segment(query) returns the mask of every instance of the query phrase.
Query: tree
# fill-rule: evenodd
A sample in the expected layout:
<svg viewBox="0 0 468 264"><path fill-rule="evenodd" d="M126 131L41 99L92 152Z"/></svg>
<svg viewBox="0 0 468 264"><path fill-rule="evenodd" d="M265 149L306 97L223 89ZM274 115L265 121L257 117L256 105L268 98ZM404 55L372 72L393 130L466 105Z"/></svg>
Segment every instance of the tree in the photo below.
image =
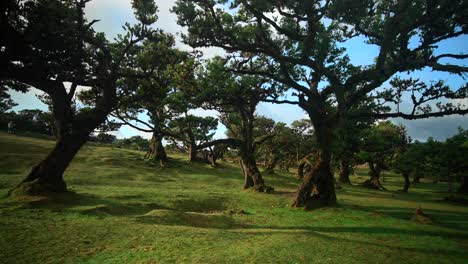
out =
<svg viewBox="0 0 468 264"><path fill-rule="evenodd" d="M359 154L360 159L368 163L370 171L369 170L370 179L365 182L364 185L376 189L385 189L380 182L380 176L383 169L389 169L395 156L400 149L407 144L407 139L405 127L393 125L390 121L382 122L364 131L363 132L363 136L361 144L361 150Z"/></svg>
<svg viewBox="0 0 468 264"><path fill-rule="evenodd" d="M150 144L148 140L143 138L140 136L131 136L133 137L122 139L117 139L114 144L118 147L121 148L126 148L138 150L146 150L148 149Z"/></svg>
<svg viewBox="0 0 468 264"><path fill-rule="evenodd" d="M398 73L418 70L428 67L433 70L459 74L467 73L468 68L455 63L442 64L441 60L448 59L455 60L467 58L468 54L436 54L435 46L442 41L463 35L468 32L465 16L466 7L464 1L352 1L346 0L322 1L237 0L228 3L224 0L179 0L174 10L178 17L178 22L188 30L183 40L193 47L203 47L214 46L223 48L228 52L227 56L236 64L233 70L239 73L266 77L293 90L298 100L294 101L274 97L271 101L298 105L308 114L313 125L317 142L316 161L313 170L305 176L302 184L298 187L293 206L304 206L316 198L323 205L336 204L335 184L330 165L333 147L338 139L336 132L345 121L355 117L349 116L349 109L358 104ZM453 91L444 85L416 85L419 81L407 86L397 81L388 89L398 95L407 92L411 92L415 109L408 114L398 110L394 112L361 113L379 118L400 117L409 119L424 118L449 114L466 114L468 109L450 102L440 104L436 111L428 107L428 101L440 99L466 98L466 88ZM380 49L372 65L353 65L341 44L346 41L358 37ZM312 199L312 190L315 186L318 193Z"/></svg>
<svg viewBox="0 0 468 264"><path fill-rule="evenodd" d="M392 167L397 173L401 173L404 179L404 183L403 192L408 192L410 185L410 175L415 175L413 176L418 177L427 169L425 169L427 165L426 158L427 147L426 144L420 142L416 142L411 144L400 153L398 153L395 159Z"/></svg>
<svg viewBox="0 0 468 264"><path fill-rule="evenodd" d="M96 141L100 143L107 144L111 144L117 140L115 139L117 139L115 135L104 133L100 132L96 137Z"/></svg>
<svg viewBox="0 0 468 264"><path fill-rule="evenodd" d="M296 120L291 123L291 126L295 134L296 152L296 160L299 164L300 160L305 156L303 155L310 153L310 149L312 149L306 144L313 136L312 129L313 125L309 119L302 119L300 120Z"/></svg>
<svg viewBox="0 0 468 264"><path fill-rule="evenodd" d="M450 176L448 177L459 178L460 180L460 186L458 192L468 194L468 162L466 158L468 155L468 131L461 128L459 128L458 133L452 137L447 139L445 143L447 146L447 152L449 152L445 156L449 163L449 169Z"/></svg>
<svg viewBox="0 0 468 264"><path fill-rule="evenodd" d="M158 36L159 41L147 41L139 49L134 51L134 55L129 58L133 67L129 70L127 75L121 81L123 89L119 106L116 110L113 115L124 124L128 125L140 131L145 132L152 133L152 138L150 142L150 147L146 157L152 160L159 160L162 168L167 160L167 155L162 142L163 138L169 136L178 138L178 134L171 133L169 123L175 118L188 111L190 107L190 102L185 100L176 80L180 74L184 76L191 73L193 65L193 58L186 52L180 51L174 47L175 43L173 35L160 33ZM147 115L149 120L143 120L142 115Z"/></svg>
<svg viewBox="0 0 468 264"><path fill-rule="evenodd" d="M292 129L288 127L285 123L279 122L275 124L273 120L270 121L274 124L271 129L267 129L271 131L262 134L266 134L267 133L272 135L272 137L264 142L259 149L265 157L266 163L265 173L273 174L276 167L279 164L282 169L288 171L290 165L293 160L295 160L296 150L295 134ZM258 127L258 121L257 124Z"/></svg>
<svg viewBox="0 0 468 264"><path fill-rule="evenodd" d="M55 146L45 159L39 162L28 175L11 193L21 192L29 194L52 192L62 192L68 190L62 175L81 147L85 144L90 134L103 122L116 105L118 81L122 76L123 69L130 67L126 64L126 57L133 48L138 45L149 36L153 37L156 33L148 27L156 20L156 6L152 0L136 0L132 2L138 24L131 26L127 23L124 27L126 31L124 35L119 35L115 42L109 42L102 33L95 33L92 27L99 20L87 21L84 15L85 4L90 0L43 0L35 1L31 0L21 1L7 0L2 6L0 14L0 29L2 33L0 40L0 63L2 70L0 74L0 84L22 91L31 87L41 90L49 96L52 102L52 112L57 133L57 141ZM74 109L73 102L78 86L86 87L91 96L82 109Z"/></svg>
<svg viewBox="0 0 468 264"><path fill-rule="evenodd" d="M213 139L214 134L218 124L218 119L211 117L200 117L185 113L185 115L180 117L176 118L169 123L169 127L172 128L172 134L176 134L179 135L173 139L182 142L185 148L184 150L189 153L189 162L197 160L197 152L201 150L200 146L208 147L213 152L212 146L207 146ZM211 164L215 166L215 163Z"/></svg>
<svg viewBox="0 0 468 264"><path fill-rule="evenodd" d="M261 87L266 83L266 79L247 76L237 76L227 70L221 58L217 57L208 63L204 69L200 69L199 78L201 83L197 87L201 90L197 91L200 99L203 103L202 106L206 109L213 109L221 112L220 119L221 123L225 125L228 130L227 134L229 138L217 140L213 142L227 144L238 149L239 153L241 166L245 179L243 188L247 189L251 188L256 191L263 192L269 192L273 189L266 185L256 163L255 153L259 145L272 136L266 135L259 136L255 128L255 111L258 104L266 95L266 90ZM207 144L202 144L201 148L206 147Z"/></svg>

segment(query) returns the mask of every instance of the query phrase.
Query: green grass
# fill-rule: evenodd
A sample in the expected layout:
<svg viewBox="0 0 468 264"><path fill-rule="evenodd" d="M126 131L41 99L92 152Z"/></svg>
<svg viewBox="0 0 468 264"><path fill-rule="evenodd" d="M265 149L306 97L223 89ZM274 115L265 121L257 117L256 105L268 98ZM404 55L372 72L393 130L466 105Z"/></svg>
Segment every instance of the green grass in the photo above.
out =
<svg viewBox="0 0 468 264"><path fill-rule="evenodd" d="M398 192L402 185L402 179L397 175L386 173L384 185L389 191L372 191L357 185L338 190L339 206L308 211L289 208L294 190L299 182L290 174L265 175L265 180L278 191L273 194L260 194L241 190L243 180L238 167L225 162L219 169L203 164L188 164L184 156L173 156L165 170L144 161L142 152L87 145L83 148L66 173L65 177L68 187L76 193L47 198L35 197L18 199L4 198L0 200L0 263L278 263L468 263L468 207L442 202L447 186L443 184L422 183L412 188L408 194ZM32 165L44 157L53 145L52 141L15 136L0 133L0 197L4 195L27 174ZM436 221L433 225L415 224L410 219L418 205ZM358 175L351 179L357 183L366 179L365 171L358 170Z"/></svg>

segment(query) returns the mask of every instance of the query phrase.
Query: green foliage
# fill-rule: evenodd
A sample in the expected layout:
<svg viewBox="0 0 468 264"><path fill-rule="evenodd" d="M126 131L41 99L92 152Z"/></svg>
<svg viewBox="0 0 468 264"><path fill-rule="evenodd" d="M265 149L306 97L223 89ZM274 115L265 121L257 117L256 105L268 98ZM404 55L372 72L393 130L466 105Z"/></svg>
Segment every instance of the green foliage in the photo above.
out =
<svg viewBox="0 0 468 264"><path fill-rule="evenodd" d="M50 135L54 136L54 125L52 115L50 112L44 112L40 110L37 109L33 110L22 110L17 113L15 112L0 113L0 129L6 130L8 122L12 121L15 125L15 130L19 131L26 132L26 131L36 133Z"/></svg>
<svg viewBox="0 0 468 264"><path fill-rule="evenodd" d="M415 175L421 177L426 175L430 175L436 180L440 180L447 181L449 177L455 179L465 176L468 168L468 163L466 159L468 152L467 144L468 140L468 135L467 131L460 128L458 134L455 135L443 142L439 142L429 138L427 142L417 142L410 145L404 152L399 155L394 164L396 171Z"/></svg>
<svg viewBox="0 0 468 264"><path fill-rule="evenodd" d="M296 160L297 150L297 144L302 144L307 145L305 141L298 142L297 134L294 133L296 132L285 124L286 123L279 122L275 124L273 120L270 121L273 121L273 126L268 133L272 137L266 141L262 144L258 150L257 156L262 157L262 156L269 160L272 166L279 164L284 165L289 164ZM285 168L290 166L281 166ZM267 133L261 133L264 135Z"/></svg>
<svg viewBox="0 0 468 264"><path fill-rule="evenodd" d="M362 131L360 146L359 159L365 162L377 164L382 168L388 168L390 167L395 156L408 142L405 127L395 125L389 121L379 123L368 129Z"/></svg>
<svg viewBox="0 0 468 264"><path fill-rule="evenodd" d="M116 136L111 134L103 133L102 132L95 136L91 136L89 140L89 141L102 143L105 144L111 144L115 142L116 140Z"/></svg>
<svg viewBox="0 0 468 264"><path fill-rule="evenodd" d="M203 143L208 142L212 140L217 128L218 124L218 119L211 117L202 117L191 115L177 117L170 121L168 125L172 132L172 134L176 134L179 136L174 140L181 141L186 145L193 144L199 144Z"/></svg>
<svg viewBox="0 0 468 264"><path fill-rule="evenodd" d="M114 141L114 145L118 147L119 148L124 148L136 150L147 150L149 147L149 140L145 139L140 136L131 136L133 137L122 139L118 139Z"/></svg>

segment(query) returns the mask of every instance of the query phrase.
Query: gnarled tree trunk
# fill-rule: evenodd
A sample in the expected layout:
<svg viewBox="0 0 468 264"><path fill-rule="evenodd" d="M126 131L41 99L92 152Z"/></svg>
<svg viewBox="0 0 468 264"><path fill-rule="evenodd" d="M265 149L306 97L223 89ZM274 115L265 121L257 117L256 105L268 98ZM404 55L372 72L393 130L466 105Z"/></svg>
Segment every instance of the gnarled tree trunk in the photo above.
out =
<svg viewBox="0 0 468 264"><path fill-rule="evenodd" d="M266 167L264 173L269 174L274 174L274 170L276 166L278 161L278 157L275 155L270 155L271 158L268 163L267 161Z"/></svg>
<svg viewBox="0 0 468 264"><path fill-rule="evenodd" d="M311 112L309 116L313 124L317 143L316 149L314 152L314 163L311 171L307 173L303 179L303 183L298 186L292 206L297 207L301 207L305 206L307 208L313 207L316 201L323 206L327 206L336 204L335 180L331 170L331 163L332 157L331 148L335 139L334 136L333 130L336 125L337 120L330 120L322 113L317 113L315 114Z"/></svg>
<svg viewBox="0 0 468 264"><path fill-rule="evenodd" d="M297 170L296 174L297 178L303 179L304 177L304 168L306 164L306 162L303 158L302 160L300 160Z"/></svg>
<svg viewBox="0 0 468 264"><path fill-rule="evenodd" d="M47 157L34 166L26 178L12 190L11 189L10 194L26 194L31 195L55 192L67 192L67 187L63 178L63 175L65 171L82 146L86 143L89 133L81 133L83 134L64 135L59 137L53 150L49 153Z"/></svg>
<svg viewBox="0 0 468 264"><path fill-rule="evenodd" d="M161 167L165 167L165 165L167 161L167 154L164 147L162 143L162 139L163 137L158 133L154 132L151 139L148 152L145 156L145 158L156 161L160 162Z"/></svg>
<svg viewBox="0 0 468 264"><path fill-rule="evenodd" d="M402 191L404 192L408 192L410 186L410 182L409 175L407 172L403 172L402 175L404 178L404 186Z"/></svg>
<svg viewBox="0 0 468 264"><path fill-rule="evenodd" d="M311 169L313 166L313 162L308 159L312 158L313 160L313 153L310 153L300 160L298 166L297 170L296 175L298 178L303 179L305 174L311 171Z"/></svg>
<svg viewBox="0 0 468 264"><path fill-rule="evenodd" d="M270 187L266 186L262 176L257 166L255 158L252 154L245 153L241 155L241 159L240 161L244 176L245 179L243 189L247 189L251 188L256 191L261 192L270 192L274 190Z"/></svg>
<svg viewBox="0 0 468 264"><path fill-rule="evenodd" d="M335 182L334 178L332 174L330 165L331 161L331 152L327 149L318 149L315 155L315 162L312 170L306 174L301 185L297 188L295 198L292 205L296 207L312 207L311 201L317 201L322 205L332 205L336 203Z"/></svg>
<svg viewBox="0 0 468 264"><path fill-rule="evenodd" d="M372 162L369 162L369 164L370 172L369 170L370 179L365 181L363 184L365 186L369 188L378 189L376 190L381 190L385 189L380 182L380 179L382 168L381 164Z"/></svg>

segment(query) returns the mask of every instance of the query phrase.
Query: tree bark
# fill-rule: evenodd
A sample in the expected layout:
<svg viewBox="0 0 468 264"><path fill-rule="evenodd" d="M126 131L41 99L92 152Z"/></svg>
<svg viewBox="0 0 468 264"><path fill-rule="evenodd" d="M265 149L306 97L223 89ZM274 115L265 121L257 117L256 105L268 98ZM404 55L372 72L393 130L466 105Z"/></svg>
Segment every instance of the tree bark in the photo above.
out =
<svg viewBox="0 0 468 264"><path fill-rule="evenodd" d="M369 162L369 164L370 172L369 170L370 179L364 182L363 185L369 188L371 188L379 190L383 190L385 189L380 182L380 179L382 168L381 164L372 162Z"/></svg>
<svg viewBox="0 0 468 264"><path fill-rule="evenodd" d="M67 192L67 187L64 180L63 175L70 163L76 155L81 147L85 144L89 135L87 132L83 134L75 135L68 135L59 137L53 150L49 153L47 157L34 166L26 178L12 190L11 189L10 194L19 194L34 195L55 192Z"/></svg>
<svg viewBox="0 0 468 264"><path fill-rule="evenodd" d="M244 181L243 189L245 190L250 188L254 186L254 184L253 179L251 175L253 170L249 169L248 166L245 161L241 158L240 161L240 166L241 166L244 177L245 178Z"/></svg>
<svg viewBox="0 0 468 264"><path fill-rule="evenodd" d="M151 139L148 152L145 156L147 159L160 162L161 167L165 167L165 165L167 161L167 154L164 147L162 143L162 139L163 137L156 132L154 132Z"/></svg>
<svg viewBox="0 0 468 264"><path fill-rule="evenodd" d="M350 174L350 162L348 158L345 157L340 160L340 164L339 183L342 184L351 184L349 176Z"/></svg>
<svg viewBox="0 0 468 264"><path fill-rule="evenodd" d="M289 159L288 160L284 162L284 167L283 165L284 171L289 172L292 161Z"/></svg>
<svg viewBox="0 0 468 264"><path fill-rule="evenodd" d="M269 174L274 174L274 170L277 164L278 160L279 159L275 156L277 155L270 155L271 158L269 162L267 162L267 165L265 170L264 173Z"/></svg>
<svg viewBox="0 0 468 264"><path fill-rule="evenodd" d="M307 173L303 179L303 183L298 186L292 206L299 207L311 208L316 206L316 202L318 202L320 206L328 206L336 204L335 180L331 170L332 148L336 136L335 135L334 130L338 124L338 120L321 111L310 111L308 113L314 127L316 142L316 148L314 152L315 159L311 171ZM312 105L306 104L301 106L304 110L311 108ZM316 103L320 104L320 102L309 102L312 103Z"/></svg>
<svg viewBox="0 0 468 264"><path fill-rule="evenodd" d="M266 192L268 193L273 191L273 187L266 186L262 176L257 166L256 161L254 155L245 153L241 155L241 161L240 161L244 176L245 179L243 189L245 190L250 188L255 191L262 192Z"/></svg>
<svg viewBox="0 0 468 264"><path fill-rule="evenodd" d="M298 177L296 178L303 179L304 177L304 168L306 164L306 162L303 158L302 160L300 160L297 170L296 176Z"/></svg>
<svg viewBox="0 0 468 264"><path fill-rule="evenodd" d="M189 162L192 162L196 160L197 156L197 149L196 145L192 144L189 145L189 151L188 149L189 155Z"/></svg>
<svg viewBox="0 0 468 264"><path fill-rule="evenodd" d="M308 208L313 207L313 202L317 201L322 205L331 205L336 204L335 181L331 171L330 162L331 164L331 152L326 148L324 149L318 149L316 153L315 162L312 170L306 174L301 185L298 186L292 206L297 207L304 207Z"/></svg>
<svg viewBox="0 0 468 264"><path fill-rule="evenodd" d="M408 192L410 185L410 181L408 173L404 172L403 171L402 175L404 178L404 186L402 191L404 192Z"/></svg>

